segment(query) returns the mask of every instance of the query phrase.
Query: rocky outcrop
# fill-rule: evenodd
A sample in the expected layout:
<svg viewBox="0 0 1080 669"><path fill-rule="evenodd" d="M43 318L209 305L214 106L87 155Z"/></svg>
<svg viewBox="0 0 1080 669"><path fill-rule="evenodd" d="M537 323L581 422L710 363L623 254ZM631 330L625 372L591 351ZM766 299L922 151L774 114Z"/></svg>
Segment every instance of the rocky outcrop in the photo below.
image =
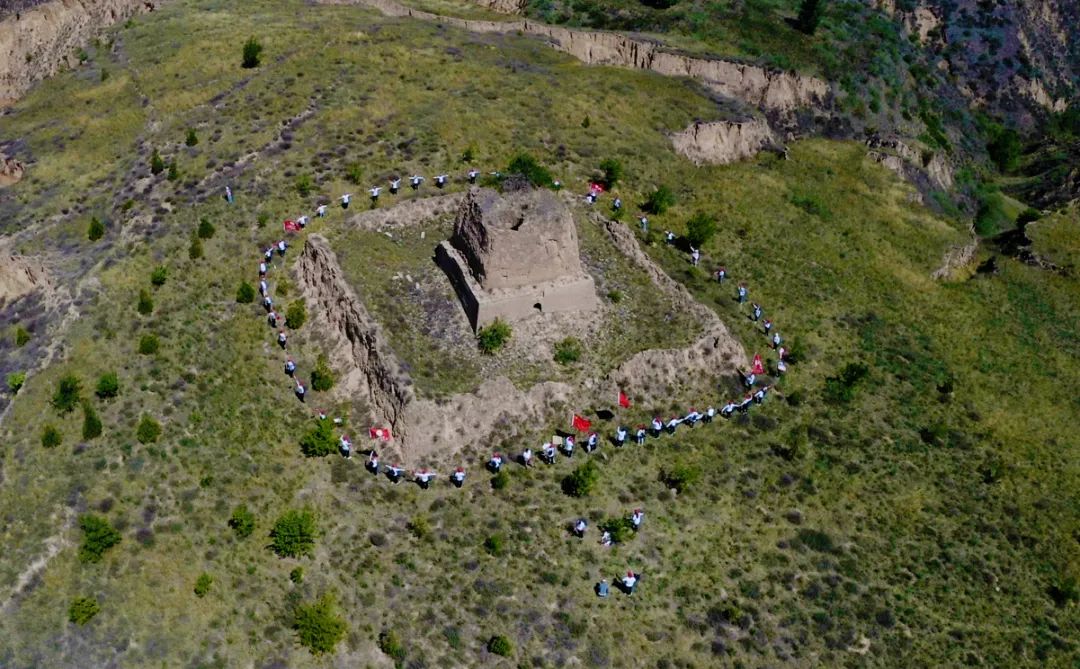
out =
<svg viewBox="0 0 1080 669"><path fill-rule="evenodd" d="M954 182L951 166L940 153L921 153L897 137L876 137L869 139L866 143L869 148L869 157L911 182L922 190L928 188L947 191L953 187Z"/></svg>
<svg viewBox="0 0 1080 669"><path fill-rule="evenodd" d="M550 25L530 20L510 21L478 21L444 16L407 7L393 0L319 0L324 4L359 4L372 7L389 16L402 16L454 26L474 32L522 33L543 38L555 48L571 55L588 64L616 66L647 70L668 76L680 76L695 79L715 93L738 100L767 111L787 114L799 108L825 106L831 89L826 81L794 72L771 69L727 60L693 57L668 50L656 42L612 32L579 30Z"/></svg>
<svg viewBox="0 0 1080 669"><path fill-rule="evenodd" d="M952 246L945 252L941 265L930 275L936 280L948 280L955 276L964 268L968 266L974 261L979 245L979 239L972 226L969 230L969 240L966 244Z"/></svg>
<svg viewBox="0 0 1080 669"><path fill-rule="evenodd" d="M76 50L87 43L109 25L126 19L139 12L152 10L155 4L147 0L53 0L33 7L25 11L7 15L0 23L0 106L11 104L24 94L33 84L55 73L61 68L78 64Z"/></svg>
<svg viewBox="0 0 1080 669"><path fill-rule="evenodd" d="M0 305L13 301L41 287L46 287L50 281L42 262L23 256L11 254L0 248Z"/></svg>
<svg viewBox="0 0 1080 669"><path fill-rule="evenodd" d="M523 10L528 0L472 0L477 4L492 11L508 14L520 14Z"/></svg>
<svg viewBox="0 0 1080 669"><path fill-rule="evenodd" d="M23 163L13 158L9 158L0 152L0 187L12 185L20 181L23 176L25 169Z"/></svg>
<svg viewBox="0 0 1080 669"><path fill-rule="evenodd" d="M749 119L744 121L733 121L695 122L685 130L673 134L671 138L676 151L698 165L709 164L726 164L752 157L763 150L780 150L780 145L765 119Z"/></svg>

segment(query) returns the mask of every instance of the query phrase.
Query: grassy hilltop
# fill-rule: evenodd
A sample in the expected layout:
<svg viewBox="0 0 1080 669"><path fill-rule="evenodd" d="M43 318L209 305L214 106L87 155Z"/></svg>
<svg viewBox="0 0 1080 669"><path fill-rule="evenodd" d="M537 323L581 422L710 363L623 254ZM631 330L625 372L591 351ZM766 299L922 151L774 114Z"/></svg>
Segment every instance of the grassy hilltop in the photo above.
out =
<svg viewBox="0 0 1080 669"><path fill-rule="evenodd" d="M799 140L786 161L770 154L726 167L696 167L674 153L665 134L721 114L694 84L640 72L588 66L521 36L476 35L357 8L262 0L177 0L106 35L82 67L42 83L2 118L0 141L16 141L31 158L23 181L0 193L0 228L24 254L41 254L75 306L55 342L40 307L4 307L0 347L4 373L32 369L55 346L53 362L29 375L0 426L0 667L323 667L460 667L967 666L1074 667L1080 654L1080 453L1074 425L1080 410L1080 324L1075 207L1032 226L1037 251L1066 270L1049 271L997 254L995 272L930 279L949 247L966 243L968 220L933 212L856 142ZM255 283L260 251L280 236L280 223L330 199L330 215L308 227L340 243L355 236L346 260L358 286L380 284L379 262L424 263L426 250L346 231L334 197L352 191L353 211L366 207L365 189L395 173L463 174L466 149L485 173L528 151L576 193L606 157L621 160L628 226L646 194L664 183L677 200L639 241L653 259L722 317L750 353L767 351L765 339L708 271L721 264L749 289L799 358L770 398L748 416L593 456L600 474L589 497L567 497L560 483L585 457L528 470L509 464L497 490L480 466L494 448L515 454L567 425L506 425L493 439L423 463L443 472L430 491L371 477L358 459L304 458L299 444L328 395L311 392L306 406L296 402L260 307L235 301L240 282ZM343 624L341 641L320 655L300 644L304 609L328 593ZM308 555L280 558L269 547L277 518L305 508L313 513L318 534ZM658 236L666 228L680 234L698 210L717 216L720 231L704 248L699 270ZM707 395L678 391L662 404L637 402L621 416L628 425L735 395L731 378ZM637 507L647 511L642 531L611 550L598 547L596 527ZM304 380L328 345L309 315L289 343ZM52 405L59 383L70 374L103 428L86 439L82 405L65 414ZM103 518L120 534L95 562L84 548L84 513ZM631 568L645 575L636 595L597 599L591 587ZM280 259L270 274L279 309L299 297ZM265 46L259 68L241 68L241 46L252 35ZM193 235L203 218L216 228L192 259ZM470 470L463 490L450 487L444 477L458 463ZM584 542L569 536L566 527L579 516L591 520ZM118 395L95 394L101 375L117 374ZM642 338L680 343L680 337L647 324ZM471 381L437 375L425 381L438 389ZM92 216L106 224L102 240L86 239ZM149 172L154 150L176 171ZM60 445L43 446L46 425L59 432ZM143 290L153 303L146 315L136 310ZM15 346L20 326L28 327L31 342ZM220 197L227 183L237 195L232 206Z"/></svg>

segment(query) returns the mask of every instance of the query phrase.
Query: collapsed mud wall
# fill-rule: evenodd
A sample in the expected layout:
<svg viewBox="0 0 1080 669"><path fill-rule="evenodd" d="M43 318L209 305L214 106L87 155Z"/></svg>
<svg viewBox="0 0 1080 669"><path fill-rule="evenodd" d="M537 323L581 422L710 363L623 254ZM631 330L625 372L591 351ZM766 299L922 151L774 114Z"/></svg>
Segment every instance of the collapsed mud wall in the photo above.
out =
<svg viewBox="0 0 1080 669"><path fill-rule="evenodd" d="M78 64L76 50L89 42L105 28L119 21L123 21L137 13L152 10L155 4L147 0L52 0L19 12L9 13L0 23L0 107L14 103L35 83L55 73L61 68Z"/></svg>
<svg viewBox="0 0 1080 669"><path fill-rule="evenodd" d="M897 137L874 137L866 141L869 157L915 185L920 191L935 190L948 191L954 186L952 167L940 152L924 155Z"/></svg>
<svg viewBox="0 0 1080 669"><path fill-rule="evenodd" d="M579 30L550 25L530 20L504 21L482 21L443 16L410 8L391 0L319 0L324 4L359 4L372 7L389 16L402 16L454 26L475 32L518 32L544 38L555 48L571 55L588 64L616 66L648 70L664 75L689 77L700 82L713 92L736 99L770 112L789 113L801 107L820 107L827 104L830 88L826 81L794 72L769 69L749 64L720 59L699 58L669 51L656 42L611 32Z"/></svg>
<svg viewBox="0 0 1080 669"><path fill-rule="evenodd" d="M296 264L296 271L301 291L307 298L312 311L325 330L338 340L344 354L335 357L352 361L361 375L360 391L377 414L376 419L388 424L401 439L408 439L407 424L402 420L405 408L414 398L411 380L388 345L378 324L346 281L336 257L324 237L313 235L308 238Z"/></svg>
<svg viewBox="0 0 1080 669"><path fill-rule="evenodd" d="M766 120L754 118L742 121L728 121L696 122L684 130L670 136L676 151L698 165L709 164L726 164L752 157L763 150L780 150L780 145Z"/></svg>

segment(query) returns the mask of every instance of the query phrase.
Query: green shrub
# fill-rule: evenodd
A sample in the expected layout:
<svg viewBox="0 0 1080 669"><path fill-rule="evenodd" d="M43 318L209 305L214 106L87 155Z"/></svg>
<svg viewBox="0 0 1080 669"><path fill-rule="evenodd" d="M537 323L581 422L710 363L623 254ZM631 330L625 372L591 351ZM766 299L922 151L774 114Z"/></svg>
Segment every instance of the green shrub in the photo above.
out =
<svg viewBox="0 0 1080 669"><path fill-rule="evenodd" d="M406 527L414 537L422 541L429 541L432 537L432 531L429 520L426 516L418 514L414 516L408 522Z"/></svg>
<svg viewBox="0 0 1080 669"><path fill-rule="evenodd" d="M467 163L474 161L476 158L477 151L474 145L470 145L461 153L461 161Z"/></svg>
<svg viewBox="0 0 1080 669"><path fill-rule="evenodd" d="M684 493L690 489L701 477L702 473L700 467L689 465L680 465L672 468L663 470L661 474L662 482L669 488L673 488L680 494Z"/></svg>
<svg viewBox="0 0 1080 669"><path fill-rule="evenodd" d="M406 655L406 651L402 643L396 634L391 630L386 630L380 633L378 640L378 644L381 651L389 657L394 660L396 668L402 666Z"/></svg>
<svg viewBox="0 0 1080 669"><path fill-rule="evenodd" d="M141 289L138 297L137 310L140 315L149 315L153 312L154 304L152 297L149 291L145 289Z"/></svg>
<svg viewBox="0 0 1080 669"><path fill-rule="evenodd" d="M497 557L505 554L505 539L500 535L496 534L486 538L483 543L484 550L489 554Z"/></svg>
<svg viewBox="0 0 1080 669"><path fill-rule="evenodd" d="M46 424L43 428L41 438L42 446L46 448L54 448L62 444L62 434L55 426Z"/></svg>
<svg viewBox="0 0 1080 669"><path fill-rule="evenodd" d="M854 397L857 385L868 376L869 370L867 366L860 363L848 363L838 375L827 377L825 383L825 400L835 404L845 404L850 402Z"/></svg>
<svg viewBox="0 0 1080 669"><path fill-rule="evenodd" d="M630 519L625 517L607 519L600 526L601 530L610 533L612 542L618 544L625 543L633 537L634 533L633 525Z"/></svg>
<svg viewBox="0 0 1080 669"><path fill-rule="evenodd" d="M491 487L495 490L503 490L510 484L510 477L505 469L502 469L491 478Z"/></svg>
<svg viewBox="0 0 1080 669"><path fill-rule="evenodd" d="M302 567L298 566L291 570L289 577L291 582L295 584L302 584L304 577L304 571Z"/></svg>
<svg viewBox="0 0 1080 669"><path fill-rule="evenodd" d="M605 188L609 190L615 186L622 178L624 174L623 166L618 160L609 158L602 161L599 165L602 174L599 181Z"/></svg>
<svg viewBox="0 0 1080 669"><path fill-rule="evenodd" d="M329 367L327 359L324 355L320 355L316 366L311 373L311 386L313 390L321 392L330 390L334 385L335 381L335 377L332 371Z"/></svg>
<svg viewBox="0 0 1080 669"><path fill-rule="evenodd" d="M661 185L650 193L647 197L642 207L647 213L658 215L662 214L675 204L676 199L673 191L667 185Z"/></svg>
<svg viewBox="0 0 1080 669"><path fill-rule="evenodd" d="M580 360L582 353L581 348L582 346L581 341L574 337L567 337L555 344L554 353L554 360L558 363L564 365L570 364Z"/></svg>
<svg viewBox="0 0 1080 669"><path fill-rule="evenodd" d="M152 174L156 175L165 170L165 163L163 159L156 148L155 148L152 153L150 160L150 169Z"/></svg>
<svg viewBox="0 0 1080 669"><path fill-rule="evenodd" d="M69 621L79 625L84 625L100 612L100 607L96 599L88 597L76 597L69 606Z"/></svg>
<svg viewBox="0 0 1080 669"><path fill-rule="evenodd" d="M310 175L306 174L301 174L296 178L295 187L298 194L302 197L308 197L313 190L314 186Z"/></svg>
<svg viewBox="0 0 1080 669"><path fill-rule="evenodd" d="M488 325L480 329L477 334L477 340L479 348L482 353L490 355L493 354L503 347L510 339L512 335L512 330L509 324L498 318Z"/></svg>
<svg viewBox="0 0 1080 669"><path fill-rule="evenodd" d="M31 334L21 325L16 327L14 337L15 346L20 348L29 342L31 338Z"/></svg>
<svg viewBox="0 0 1080 669"><path fill-rule="evenodd" d="M717 231L717 222L715 218L702 212L696 212L687 222L687 239L691 246L696 248L700 248L714 237Z"/></svg>
<svg viewBox="0 0 1080 669"><path fill-rule="evenodd" d="M1042 216L1041 212L1033 208L1028 207L1019 213L1016 219L1017 225L1021 227L1029 223L1039 220Z"/></svg>
<svg viewBox="0 0 1080 669"><path fill-rule="evenodd" d="M196 234L192 235L189 247L189 258L192 260L196 260L201 259L204 255L204 251L202 239Z"/></svg>
<svg viewBox="0 0 1080 669"><path fill-rule="evenodd" d="M197 597L202 598L208 593L213 583L213 578L210 574L203 572L198 578L194 587L194 593Z"/></svg>
<svg viewBox="0 0 1080 669"><path fill-rule="evenodd" d="M797 207L811 215L816 216L824 221L829 221L832 217L832 212L821 197L815 193L809 192L795 192L790 197L790 202Z"/></svg>
<svg viewBox="0 0 1080 669"><path fill-rule="evenodd" d="M88 229L87 235L89 241L98 241L105 235L105 225L97 218L92 216Z"/></svg>
<svg viewBox="0 0 1080 669"><path fill-rule="evenodd" d="M319 420L313 429L301 437L300 446L303 454L308 457L321 457L335 453L338 448L338 442L334 434L332 421L327 420Z"/></svg>
<svg viewBox="0 0 1080 669"><path fill-rule="evenodd" d="M507 637L499 635L491 637L487 644L487 650L491 653L505 657L509 657L513 651L513 647L510 641Z"/></svg>
<svg viewBox="0 0 1080 669"><path fill-rule="evenodd" d="M190 147L196 146L199 142L199 141L195 128L189 128L186 135L185 144Z"/></svg>
<svg viewBox="0 0 1080 669"><path fill-rule="evenodd" d="M161 432L161 426L153 417L144 414L141 419L137 427L136 435L139 442L145 444L156 442L160 436Z"/></svg>
<svg viewBox="0 0 1080 669"><path fill-rule="evenodd" d="M828 553L834 551L834 544L831 536L822 531L809 529L803 529L798 532L797 540L800 544L814 551Z"/></svg>
<svg viewBox="0 0 1080 669"><path fill-rule="evenodd" d="M109 372L102 375L99 379L96 387L95 394L101 399L109 399L117 397L119 393L119 383L117 374L114 372Z"/></svg>
<svg viewBox="0 0 1080 669"><path fill-rule="evenodd" d="M13 394L17 394L24 384L26 379L26 372L11 372L6 377L6 384L9 390Z"/></svg>
<svg viewBox="0 0 1080 669"><path fill-rule="evenodd" d="M295 330L300 328L306 323L306 310L304 301L302 299L291 302L287 307L285 325L290 329Z"/></svg>
<svg viewBox="0 0 1080 669"><path fill-rule="evenodd" d="M591 119L589 115L586 115L583 119L581 123L581 127L584 128L589 128L591 125Z"/></svg>
<svg viewBox="0 0 1080 669"><path fill-rule="evenodd" d="M614 289L607 292L607 298L614 304L618 304L624 299L624 295L622 291Z"/></svg>
<svg viewBox="0 0 1080 669"><path fill-rule="evenodd" d="M270 534L271 538L271 548L280 557L301 557L311 555L318 533L314 514L309 510L290 510L277 519Z"/></svg>
<svg viewBox="0 0 1080 669"><path fill-rule="evenodd" d="M518 153L510 162L507 169L507 174L514 175L520 175L526 178L533 186L540 187L552 187L554 180L549 170L541 165L535 158L526 153Z"/></svg>
<svg viewBox="0 0 1080 669"><path fill-rule="evenodd" d="M61 378L58 384L51 400L51 404L59 413L64 414L72 412L81 401L81 381L74 374L68 374Z"/></svg>
<svg viewBox="0 0 1080 669"><path fill-rule="evenodd" d="M83 407L84 419L83 421L82 434L84 440L91 440L100 436L102 432L102 423L95 410L89 401L83 401Z"/></svg>
<svg viewBox="0 0 1080 669"><path fill-rule="evenodd" d="M1001 172L1006 173L1015 170L1019 164L1021 149L1021 142L1018 133L1010 128L998 128L987 146L987 150L991 159Z"/></svg>
<svg viewBox="0 0 1080 669"><path fill-rule="evenodd" d="M150 279L152 285L156 287L160 287L164 285L168 276L168 269L164 266L158 266L152 271Z"/></svg>
<svg viewBox="0 0 1080 669"><path fill-rule="evenodd" d="M201 217L197 229L197 233L198 237L205 240L213 238L216 233L216 228L207 217Z"/></svg>
<svg viewBox="0 0 1080 669"><path fill-rule="evenodd" d="M330 593L326 593L312 604L299 605L294 613L293 628L297 633L299 642L316 655L329 652L344 638L346 631L346 623L339 613L334 597Z"/></svg>
<svg viewBox="0 0 1080 669"><path fill-rule="evenodd" d="M263 48L259 41L253 35L244 43L242 51L242 67L248 69L256 68L260 65Z"/></svg>
<svg viewBox="0 0 1080 669"><path fill-rule="evenodd" d="M988 188L980 188L976 195L978 203L974 226L977 234L981 236L991 236L1011 227L1012 223L1006 211L1004 198L999 191Z"/></svg>
<svg viewBox="0 0 1080 669"><path fill-rule="evenodd" d="M825 0L801 0L798 15L795 24L800 31L808 35L813 35L817 28L823 13Z"/></svg>
<svg viewBox="0 0 1080 669"><path fill-rule="evenodd" d="M256 292L253 286L246 281L242 281L238 288L236 295L236 302L241 304L252 303L254 300Z"/></svg>
<svg viewBox="0 0 1080 669"><path fill-rule="evenodd" d="M106 69L102 68L100 71L100 81L103 82L107 81L110 75L109 71Z"/></svg>
<svg viewBox="0 0 1080 669"><path fill-rule="evenodd" d="M100 561L106 551L119 543L122 538L119 532L104 518L91 514L83 514L79 519L79 525L83 532L83 540L78 550L78 558L85 563L96 563Z"/></svg>
<svg viewBox="0 0 1080 669"><path fill-rule="evenodd" d="M255 526L255 517L253 513L249 511L246 505L239 505L234 509L228 522L228 524L234 531L238 539L243 539L248 537L253 533Z"/></svg>
<svg viewBox="0 0 1080 669"><path fill-rule="evenodd" d="M588 460L583 464L574 469L571 473L564 478L562 482L562 490L568 495L576 497L584 497L591 493L599 479L599 469L593 460Z"/></svg>
<svg viewBox="0 0 1080 669"><path fill-rule="evenodd" d="M172 159L168 165L167 180L171 181L175 181L179 179L179 174L177 164L175 159Z"/></svg>
<svg viewBox="0 0 1080 669"><path fill-rule="evenodd" d="M138 346L138 353L145 355L152 355L158 352L160 345L158 337L154 334L146 334L141 337Z"/></svg>
<svg viewBox="0 0 1080 669"><path fill-rule="evenodd" d="M363 181L363 169L359 163L351 163L346 168L345 176L349 182L355 185L360 185Z"/></svg>

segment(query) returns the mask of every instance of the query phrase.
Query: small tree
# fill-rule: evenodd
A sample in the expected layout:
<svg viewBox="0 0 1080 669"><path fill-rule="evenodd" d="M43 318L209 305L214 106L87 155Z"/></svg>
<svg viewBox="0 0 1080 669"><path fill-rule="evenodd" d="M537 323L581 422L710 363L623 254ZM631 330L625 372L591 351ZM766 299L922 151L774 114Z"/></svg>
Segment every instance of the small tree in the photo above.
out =
<svg viewBox="0 0 1080 669"><path fill-rule="evenodd" d="M562 480L562 488L565 493L571 496L578 497L584 497L591 493L599 479L599 469L593 460L587 460L585 463L577 467L567 476Z"/></svg>
<svg viewBox="0 0 1080 669"><path fill-rule="evenodd" d="M512 331L510 325L501 319L497 319L490 324L480 329L477 334L477 340L480 351L485 354L491 355L503 347L510 339L512 335Z"/></svg>
<svg viewBox="0 0 1080 669"><path fill-rule="evenodd" d="M164 285L168 276L168 268L163 265L157 267L152 271L150 279L152 285L156 287L160 287Z"/></svg>
<svg viewBox="0 0 1080 669"><path fill-rule="evenodd" d="M327 391L331 389L336 381L333 372L330 368L327 361L326 356L320 354L316 367L311 373L311 385L313 390L321 392Z"/></svg>
<svg viewBox="0 0 1080 669"><path fill-rule="evenodd" d="M642 208L648 213L656 215L662 214L675 204L676 199L673 191L667 185L661 185L648 195Z"/></svg>
<svg viewBox="0 0 1080 669"><path fill-rule="evenodd" d="M462 162L468 163L473 162L476 158L477 151L474 145L470 144L462 153L461 158Z"/></svg>
<svg viewBox="0 0 1080 669"><path fill-rule="evenodd" d="M154 304L150 292L145 289L141 289L139 295L137 306L138 313L142 315L150 315L154 309Z"/></svg>
<svg viewBox="0 0 1080 669"><path fill-rule="evenodd" d="M6 384L9 390L13 394L17 394L24 384L26 379L26 372L11 372L6 377Z"/></svg>
<svg viewBox="0 0 1080 669"><path fill-rule="evenodd" d="M67 414L74 410L79 404L81 400L81 381L74 374L68 374L61 378L58 384L51 401L52 406L61 414Z"/></svg>
<svg viewBox="0 0 1080 669"><path fill-rule="evenodd" d="M250 283L243 281L238 287L236 295L236 302L241 304L252 303L255 297L255 291L253 287Z"/></svg>
<svg viewBox="0 0 1080 669"><path fill-rule="evenodd" d="M622 165L618 160L609 158L602 161L599 166L602 173L600 182L605 188L609 190L617 184L622 178L624 173Z"/></svg>
<svg viewBox="0 0 1080 669"><path fill-rule="evenodd" d="M203 572L198 578L194 587L194 593L197 597L202 598L208 593L213 583L213 578L210 574Z"/></svg>
<svg viewBox="0 0 1080 669"><path fill-rule="evenodd" d="M88 597L78 597L74 599L69 607L69 618L70 622L80 625L84 625L92 619L100 610L100 606L96 599Z"/></svg>
<svg viewBox="0 0 1080 669"><path fill-rule="evenodd" d="M255 517L253 513L249 511L246 505L239 505L234 509L228 522L228 524L234 531L238 539L243 539L248 537L253 533L255 526Z"/></svg>
<svg viewBox="0 0 1080 669"><path fill-rule="evenodd" d="M796 27L802 32L808 35L813 35L820 22L823 13L825 0L802 0L796 22Z"/></svg>
<svg viewBox="0 0 1080 669"><path fill-rule="evenodd" d="M698 466L685 465L681 465L668 469L664 469L661 473L661 481L667 486L674 489L680 494L684 493L692 487L701 477L701 470Z"/></svg>
<svg viewBox="0 0 1080 669"><path fill-rule="evenodd" d="M509 657L513 653L513 648L512 644L507 637L501 635L491 636L487 644L487 650L491 653L505 657Z"/></svg>
<svg viewBox="0 0 1080 669"><path fill-rule="evenodd" d="M1006 173L1015 170L1019 164L1021 149L1020 137L1016 131L1010 128L999 128L987 146L990 157L1001 172Z"/></svg>
<svg viewBox="0 0 1080 669"><path fill-rule="evenodd" d="M511 160L507 169L507 174L519 174L525 177L533 186L540 187L551 187L554 180L550 172L544 167L533 157L526 153L520 153Z"/></svg>
<svg viewBox="0 0 1080 669"><path fill-rule="evenodd" d="M175 181L179 179L179 174L177 164L175 159L172 159L168 165L167 180L171 181Z"/></svg>
<svg viewBox="0 0 1080 669"><path fill-rule="evenodd" d="M189 258L192 260L197 260L202 258L204 254L204 251L202 239L195 233L191 238L189 249Z"/></svg>
<svg viewBox="0 0 1080 669"><path fill-rule="evenodd" d="M138 350L139 353L145 355L153 355L158 352L160 344L158 337L154 334L146 334L141 337L139 341Z"/></svg>
<svg viewBox="0 0 1080 669"><path fill-rule="evenodd" d="M119 383L117 374L114 372L109 372L102 375L99 379L96 387L95 394L101 399L108 399L115 398L119 393Z"/></svg>
<svg viewBox="0 0 1080 669"><path fill-rule="evenodd" d="M329 652L345 637L346 623L339 613L333 594L326 593L315 602L297 607L294 615L293 628L297 633L299 642L316 655Z"/></svg>
<svg viewBox="0 0 1080 669"><path fill-rule="evenodd" d="M696 248L700 248L714 237L717 231L717 222L715 218L703 212L696 212L687 222L687 239L691 246Z"/></svg>
<svg viewBox="0 0 1080 669"><path fill-rule="evenodd" d="M333 424L328 420L319 420L315 427L303 436L300 441L301 450L306 457L322 457L336 452L338 444L333 431Z"/></svg>
<svg viewBox="0 0 1080 669"><path fill-rule="evenodd" d="M285 325L290 329L295 330L300 328L306 323L306 310L304 300L295 300L288 305L286 312L286 320Z"/></svg>
<svg viewBox="0 0 1080 669"><path fill-rule="evenodd" d="M554 360L558 363L564 365L570 364L578 361L581 356L581 341L574 337L568 337L555 343L554 354Z"/></svg>
<svg viewBox="0 0 1080 669"><path fill-rule="evenodd" d="M600 525L600 529L609 533L612 542L616 544L625 543L631 539L634 533L633 525L630 519L625 517L608 519Z"/></svg>
<svg viewBox="0 0 1080 669"><path fill-rule="evenodd" d="M118 531L104 518L91 514L83 514L79 520L79 524L84 533L82 542L77 553L81 562L88 563L96 563L100 561L106 551L120 542L122 537Z"/></svg>
<svg viewBox="0 0 1080 669"><path fill-rule="evenodd" d="M355 185L360 185L363 180L363 171L361 165L358 163L350 163L346 169L346 177L349 182Z"/></svg>
<svg viewBox="0 0 1080 669"><path fill-rule="evenodd" d="M160 436L161 432L161 426L153 417L144 414L141 419L137 427L137 431L136 435L139 442L145 444L156 442Z"/></svg>
<svg viewBox="0 0 1080 669"><path fill-rule="evenodd" d="M152 153L150 160L150 170L153 175L156 175L165 170L166 165L163 159L156 148L155 148Z"/></svg>
<svg viewBox="0 0 1080 669"><path fill-rule="evenodd" d="M302 584L304 576L304 572L303 568L298 566L291 570L289 575L290 581L296 584Z"/></svg>
<svg viewBox="0 0 1080 669"><path fill-rule="evenodd" d="M14 337L15 347L20 348L29 342L31 338L31 334L26 328L21 325L16 327Z"/></svg>
<svg viewBox="0 0 1080 669"><path fill-rule="evenodd" d="M199 238L204 240L213 238L216 233L216 228L207 217L201 217L197 229L197 234Z"/></svg>
<svg viewBox="0 0 1080 669"><path fill-rule="evenodd" d="M247 40L243 46L242 59L242 67L248 69L257 68L260 64L263 47L253 35Z"/></svg>
<svg viewBox="0 0 1080 669"><path fill-rule="evenodd" d="M301 174L296 179L295 186L297 193L302 197L308 197L314 188L312 178L307 174Z"/></svg>
<svg viewBox="0 0 1080 669"><path fill-rule="evenodd" d="M318 533L314 514L309 510L290 510L278 518L271 532L271 548L280 557L298 557L309 556L312 552Z"/></svg>
<svg viewBox="0 0 1080 669"><path fill-rule="evenodd" d="M41 437L41 443L44 448L54 448L62 444L62 433L54 426L48 424L44 426Z"/></svg>
<svg viewBox="0 0 1080 669"><path fill-rule="evenodd" d="M84 401L82 406L84 415L82 434L84 440L91 440L100 436L102 432L102 423L95 410L89 401Z"/></svg>
<svg viewBox="0 0 1080 669"><path fill-rule="evenodd" d="M190 147L196 146L199 142L198 137L194 128L189 128L187 131L187 135L185 140L185 144Z"/></svg>
<svg viewBox="0 0 1080 669"><path fill-rule="evenodd" d="M88 229L87 235L89 241L98 241L105 235L105 225L96 217L92 217Z"/></svg>
<svg viewBox="0 0 1080 669"><path fill-rule="evenodd" d="M385 630L379 634L378 645L382 652L394 660L395 666L399 667L403 665L406 655L406 651L404 646L394 631L390 630Z"/></svg>

